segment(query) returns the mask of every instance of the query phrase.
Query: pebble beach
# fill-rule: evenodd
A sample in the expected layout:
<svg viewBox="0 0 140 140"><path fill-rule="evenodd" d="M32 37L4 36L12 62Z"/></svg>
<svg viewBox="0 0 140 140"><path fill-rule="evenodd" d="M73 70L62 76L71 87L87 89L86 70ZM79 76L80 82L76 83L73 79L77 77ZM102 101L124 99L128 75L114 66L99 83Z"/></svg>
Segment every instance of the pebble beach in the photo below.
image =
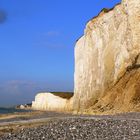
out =
<svg viewBox="0 0 140 140"><path fill-rule="evenodd" d="M40 125L28 128L22 128L22 127L18 130L13 132L3 133L5 134L1 135L0 140L140 140L140 113L129 113L112 116L111 115L97 116L77 115L63 114L65 115L55 113L54 117L53 114L49 113L49 116L44 117L48 114L46 112L41 119L41 120L46 119L46 117L50 118L49 119Z"/></svg>

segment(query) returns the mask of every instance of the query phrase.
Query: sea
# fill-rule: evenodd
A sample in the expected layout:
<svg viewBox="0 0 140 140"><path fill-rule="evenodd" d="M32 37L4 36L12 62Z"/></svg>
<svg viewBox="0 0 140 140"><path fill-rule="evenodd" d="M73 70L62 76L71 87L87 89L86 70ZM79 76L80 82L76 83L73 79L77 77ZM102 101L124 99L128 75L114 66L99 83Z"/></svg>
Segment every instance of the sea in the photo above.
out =
<svg viewBox="0 0 140 140"><path fill-rule="evenodd" d="M31 110L26 110L13 108L6 108L0 107L0 114L7 114L11 113L24 112L31 112Z"/></svg>

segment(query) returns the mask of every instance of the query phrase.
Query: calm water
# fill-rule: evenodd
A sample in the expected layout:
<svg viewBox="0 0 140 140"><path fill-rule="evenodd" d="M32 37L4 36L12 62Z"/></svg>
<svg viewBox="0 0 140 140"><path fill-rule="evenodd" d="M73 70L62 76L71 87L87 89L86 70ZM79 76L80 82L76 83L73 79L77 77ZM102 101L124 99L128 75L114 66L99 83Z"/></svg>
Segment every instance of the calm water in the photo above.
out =
<svg viewBox="0 0 140 140"><path fill-rule="evenodd" d="M6 114L10 113L23 112L30 112L30 110L23 110L12 108L0 108L0 114Z"/></svg>

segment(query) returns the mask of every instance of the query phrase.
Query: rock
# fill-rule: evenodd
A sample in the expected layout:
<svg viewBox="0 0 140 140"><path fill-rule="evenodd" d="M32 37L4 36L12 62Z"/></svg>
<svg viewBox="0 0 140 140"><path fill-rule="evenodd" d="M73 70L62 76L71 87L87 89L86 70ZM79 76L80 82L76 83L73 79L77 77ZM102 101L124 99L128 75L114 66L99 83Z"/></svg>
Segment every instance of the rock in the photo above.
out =
<svg viewBox="0 0 140 140"><path fill-rule="evenodd" d="M70 110L71 105L70 104L70 100L68 99L63 98L56 95L52 93L40 93L36 95L35 99L36 100L32 102L32 107L33 109L42 110L57 111L63 111L68 110L66 111Z"/></svg>
<svg viewBox="0 0 140 140"><path fill-rule="evenodd" d="M140 80L137 76L139 76L140 71L135 69L140 68L140 0L123 0L122 3L110 10L103 10L99 15L88 22L83 36L77 41L75 49L75 71L74 80L75 84L73 101L73 106L74 110L80 110L88 108L97 104L104 107L102 100L104 96L110 97L114 88L116 91L114 97L111 102L112 102L117 101L113 105L119 100L122 102L128 97L129 97L128 103L124 105L128 106L135 93L138 97L138 91L140 91L140 85L137 80ZM119 90L117 91L119 85L122 87L121 93ZM130 88L132 92L128 93L128 91ZM110 101L106 102L105 105L107 105ZM129 82L130 78L131 80L131 85ZM135 77L132 80L131 77ZM123 93L123 96L120 94ZM122 85L126 84L126 86ZM97 103L100 102L100 104Z"/></svg>
<svg viewBox="0 0 140 140"><path fill-rule="evenodd" d="M19 109L20 108L21 109L25 109L25 106L24 105L20 105Z"/></svg>
<svg viewBox="0 0 140 140"><path fill-rule="evenodd" d="M19 105L15 106L16 109L31 109L32 105L32 103L27 103L29 104Z"/></svg>

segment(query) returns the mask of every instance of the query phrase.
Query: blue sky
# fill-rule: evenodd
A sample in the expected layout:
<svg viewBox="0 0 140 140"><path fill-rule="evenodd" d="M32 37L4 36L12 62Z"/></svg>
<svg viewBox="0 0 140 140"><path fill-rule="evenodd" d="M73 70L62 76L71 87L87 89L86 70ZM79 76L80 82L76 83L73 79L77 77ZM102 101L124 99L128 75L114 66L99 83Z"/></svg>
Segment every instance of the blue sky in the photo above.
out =
<svg viewBox="0 0 140 140"><path fill-rule="evenodd" d="M36 93L42 91L73 91L74 83L73 77L74 71L74 48L76 40L82 35L87 21L98 14L103 8L112 8L116 4L120 2L120 0L112 0L114 1L106 0L41 0L0 0L0 12L3 11L5 19L3 22L0 22L0 89L0 106L11 105L29 102L33 100Z"/></svg>

